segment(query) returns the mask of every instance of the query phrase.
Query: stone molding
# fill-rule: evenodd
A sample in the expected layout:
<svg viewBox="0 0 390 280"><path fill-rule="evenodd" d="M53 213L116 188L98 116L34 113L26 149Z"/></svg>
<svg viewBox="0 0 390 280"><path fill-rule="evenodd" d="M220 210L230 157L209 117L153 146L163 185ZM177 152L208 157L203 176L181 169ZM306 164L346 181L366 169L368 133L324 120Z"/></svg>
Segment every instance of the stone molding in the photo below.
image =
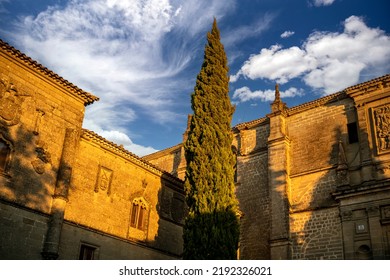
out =
<svg viewBox="0 0 390 280"><path fill-rule="evenodd" d="M0 39L0 46L1 52L5 53L8 55L21 62L27 67L31 69L35 72L40 73L44 75L48 78L54 81L62 87L71 92L75 95L83 100L85 106L92 104L94 102L99 100L99 98L79 88L78 87L47 68L40 64L36 61L21 52Z"/></svg>
<svg viewBox="0 0 390 280"><path fill-rule="evenodd" d="M107 150L132 162L150 171L159 176L163 175L165 179L169 181L177 186L183 184L183 181L167 172L162 170L156 166L128 151L122 146L116 144L106 139L94 132L83 128L81 137L87 141L96 143L98 145L102 148Z"/></svg>

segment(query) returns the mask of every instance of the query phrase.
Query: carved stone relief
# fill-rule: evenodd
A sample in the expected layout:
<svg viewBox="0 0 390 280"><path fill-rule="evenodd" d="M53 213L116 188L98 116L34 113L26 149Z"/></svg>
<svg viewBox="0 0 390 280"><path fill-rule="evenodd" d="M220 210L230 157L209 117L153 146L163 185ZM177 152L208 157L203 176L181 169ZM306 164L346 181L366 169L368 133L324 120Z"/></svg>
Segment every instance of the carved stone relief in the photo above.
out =
<svg viewBox="0 0 390 280"><path fill-rule="evenodd" d="M99 166L99 170L96 184L95 188L95 192L101 192L99 191L106 192L108 196L111 192L111 183L113 175L113 171L103 166Z"/></svg>
<svg viewBox="0 0 390 280"><path fill-rule="evenodd" d="M386 206L382 206L380 210L381 210L381 223L384 224L390 224L390 205L384 205Z"/></svg>
<svg viewBox="0 0 390 280"><path fill-rule="evenodd" d="M19 93L16 87L12 83L5 79L1 79L0 82L0 123L4 125L9 126L15 125L19 123L22 109L22 104L24 100L24 97L29 95Z"/></svg>
<svg viewBox="0 0 390 280"><path fill-rule="evenodd" d="M373 115L374 129L375 131L374 136L376 144L378 154L385 152L390 152L390 104L388 104L383 106L379 107L373 109Z"/></svg>
<svg viewBox="0 0 390 280"><path fill-rule="evenodd" d="M35 151L37 155L37 158L31 162L32 165L35 171L39 174L43 174L48 166L51 164L51 155L48 151L47 146L43 141L37 140L36 145Z"/></svg>
<svg viewBox="0 0 390 280"><path fill-rule="evenodd" d="M35 122L34 129L33 133L36 135L38 135L40 131L42 117L46 114L45 113L43 110L37 108L36 111L36 118Z"/></svg>

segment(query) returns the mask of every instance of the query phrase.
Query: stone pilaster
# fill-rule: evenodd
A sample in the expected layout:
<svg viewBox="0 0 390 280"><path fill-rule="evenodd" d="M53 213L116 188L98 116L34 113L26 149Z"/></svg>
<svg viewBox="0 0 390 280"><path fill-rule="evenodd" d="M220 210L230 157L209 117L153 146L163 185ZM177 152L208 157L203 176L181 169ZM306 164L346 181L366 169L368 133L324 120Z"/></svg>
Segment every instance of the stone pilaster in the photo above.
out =
<svg viewBox="0 0 390 280"><path fill-rule="evenodd" d="M361 164L360 162L361 168L361 179L362 183L367 182L373 180L373 174L372 176L373 171L372 152L370 146L368 135L368 127L367 123L368 121L367 117L368 117L366 106L363 104L359 104L356 106L357 110L358 119L359 137L360 152Z"/></svg>
<svg viewBox="0 0 390 280"><path fill-rule="evenodd" d="M186 166L187 164L185 156L185 151L184 146L187 140L189 131L190 131L190 127L192 118L192 116L190 113L188 116L187 122L187 126L186 130L183 135L183 145L181 146L180 153L180 161L179 165L177 169L177 175L179 179L185 180L186 172Z"/></svg>
<svg viewBox="0 0 390 280"><path fill-rule="evenodd" d="M291 259L291 244L289 230L289 204L288 200L289 182L289 175L288 166L290 142L287 135L285 122L286 114L286 105L280 99L280 95L278 85L276 85L275 92L275 100L271 105L272 113L268 115L270 122L270 134L268 138L268 178L270 193L271 222L270 245L270 251L271 259Z"/></svg>
<svg viewBox="0 0 390 280"><path fill-rule="evenodd" d="M75 129L67 128L65 134L61 159L57 176L56 187L54 193L51 211L51 216L49 222L48 229L42 253L42 257L45 259L57 259L59 255L59 248L60 240L66 205L68 200L68 193L70 185L73 162L74 164L75 153L79 138L79 136Z"/></svg>

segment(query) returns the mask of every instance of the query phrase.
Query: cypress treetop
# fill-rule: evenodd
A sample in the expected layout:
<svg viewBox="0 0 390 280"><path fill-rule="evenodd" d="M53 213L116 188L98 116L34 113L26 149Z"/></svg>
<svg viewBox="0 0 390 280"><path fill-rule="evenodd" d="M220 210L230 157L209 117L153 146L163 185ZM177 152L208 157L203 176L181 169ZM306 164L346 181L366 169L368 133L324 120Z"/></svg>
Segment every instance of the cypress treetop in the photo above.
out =
<svg viewBox="0 0 390 280"><path fill-rule="evenodd" d="M204 60L197 78L191 100L193 114L187 139L184 145L187 164L185 186L187 204L189 208L189 213L184 228L184 259L235 259L238 244L239 230L237 218L237 201L235 197L234 175L235 157L231 148L232 140L231 123L234 110L229 98L229 88L228 63L224 48L220 40L220 34L215 18L211 30L207 35L207 42L204 53Z"/></svg>

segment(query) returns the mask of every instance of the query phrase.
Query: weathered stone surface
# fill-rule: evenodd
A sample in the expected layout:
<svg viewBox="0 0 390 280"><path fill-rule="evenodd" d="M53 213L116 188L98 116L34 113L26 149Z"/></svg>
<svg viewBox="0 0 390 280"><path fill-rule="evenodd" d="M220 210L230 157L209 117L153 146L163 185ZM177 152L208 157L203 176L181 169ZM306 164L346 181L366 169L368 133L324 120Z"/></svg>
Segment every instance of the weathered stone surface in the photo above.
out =
<svg viewBox="0 0 390 280"><path fill-rule="evenodd" d="M296 259L350 259L363 258L390 259L389 219L380 218L378 212L364 218L369 229L363 234L356 234L355 230L356 222L352 216L354 210L370 206L385 209L390 206L390 151L388 143L390 136L390 87L390 76L386 75L323 98L291 108L287 108L276 91L275 101L271 105L271 113L260 119L238 125L233 128L234 140L232 144L237 151L237 195L240 204L241 220L240 259L251 259L289 258ZM165 166L174 166L168 162L171 150L169 149L148 156L149 160L157 166L163 158Z"/></svg>
<svg viewBox="0 0 390 280"><path fill-rule="evenodd" d="M42 251L45 258L78 259L83 246L93 248L95 259L162 259L179 258L182 251L182 228L185 212L185 203L182 184L185 174L184 150L181 144L142 158L136 156L90 131L81 128L85 107L98 99L75 86L0 40L0 141L7 151L7 157L0 169L0 258L5 259L40 259ZM349 88L340 92L291 108L283 103L277 90L269 114L259 119L237 125L233 128L234 138L232 145L237 158L236 189L241 214L240 259L390 259L390 74ZM73 130L78 137L66 137ZM66 138L73 139L70 146L66 145ZM136 207L142 203L142 211Z"/></svg>
<svg viewBox="0 0 390 280"><path fill-rule="evenodd" d="M0 142L8 148L6 158L0 170L0 259L79 259L82 244L90 245L97 251L93 258L108 259L168 259L180 257L182 250L182 228L184 212L184 199L182 181L92 132L82 129L85 106L99 100L95 96L83 91L0 40ZM136 199L144 200L146 210L141 217L132 207ZM138 229L130 225L132 214L137 220Z"/></svg>

